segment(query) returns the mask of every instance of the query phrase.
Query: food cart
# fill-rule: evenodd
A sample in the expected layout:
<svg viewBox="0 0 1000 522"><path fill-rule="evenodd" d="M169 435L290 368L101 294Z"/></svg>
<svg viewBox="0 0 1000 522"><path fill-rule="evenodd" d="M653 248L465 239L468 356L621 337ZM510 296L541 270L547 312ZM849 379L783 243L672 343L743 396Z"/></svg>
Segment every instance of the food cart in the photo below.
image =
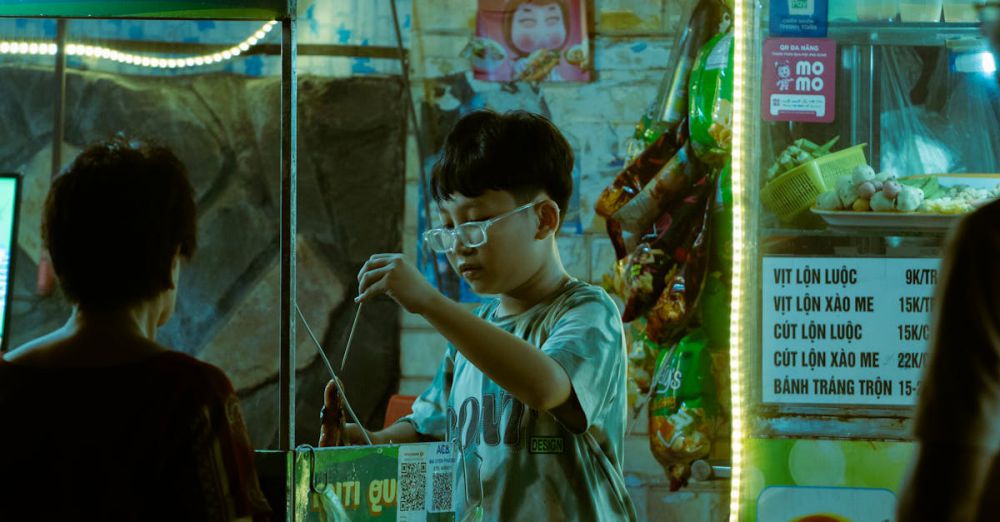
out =
<svg viewBox="0 0 1000 522"><path fill-rule="evenodd" d="M274 303L269 303L279 336L276 399L278 405L273 425L277 425L277 447L256 450L256 463L261 485L277 520L308 520L386 518L405 520L452 520L451 497L440 494L441 484L451 484L453 454L448 444L421 444L359 448L314 448L295 438L296 379L297 349L309 337L322 349L297 306L296 241L299 218L297 196L297 84L296 57L298 53L326 56L360 56L400 60L406 72L405 55L393 6L398 46L361 48L344 45L298 45L296 26L296 2L261 0L239 2L232 0L176 2L145 1L127 2L94 1L68 2L18 0L0 5L0 17L57 19L58 30L54 41L35 38L0 41L0 54L20 55L48 66L55 59L54 75L52 173L57 172L65 159L60 157L66 120L67 60L99 59L147 70L171 70L211 66L244 54L280 54L280 131L265 141L279 146L280 161L262 163L277 166L268 177L273 180L280 203L278 269L280 280ZM151 42L117 41L107 47L96 41L76 41L66 28L76 19L107 19L209 21L259 21L260 30L234 45L194 44L187 42ZM280 26L281 46L260 45L266 34ZM303 323L310 336L296 334Z"/></svg>
<svg viewBox="0 0 1000 522"><path fill-rule="evenodd" d="M930 340L930 322L944 241L949 227L974 207L996 196L997 172L993 149L969 129L988 136L996 124L995 63L978 29L973 2L923 6L881 2L827 2L739 1L735 3L735 91L733 167L734 223L734 270L730 360L733 401L733 488L729 519L772 521L893 520L900 484L913 455L912 420Z"/></svg>

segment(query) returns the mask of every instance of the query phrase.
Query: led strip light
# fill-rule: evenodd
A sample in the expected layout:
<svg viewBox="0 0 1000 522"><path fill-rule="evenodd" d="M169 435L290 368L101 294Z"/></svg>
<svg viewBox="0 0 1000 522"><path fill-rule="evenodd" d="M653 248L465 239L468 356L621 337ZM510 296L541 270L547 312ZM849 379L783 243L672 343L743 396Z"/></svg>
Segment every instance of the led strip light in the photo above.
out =
<svg viewBox="0 0 1000 522"><path fill-rule="evenodd" d="M743 334L742 330L744 297L745 242L744 187L745 175L743 162L746 155L745 134L749 91L747 70L748 58L747 37L754 28L747 23L752 19L753 0L736 0L734 16L734 108L732 153L733 247L732 286L730 328L730 365L732 432L732 457L730 505L729 522L739 522L742 493L742 477L744 469L744 395L742 369Z"/></svg>
<svg viewBox="0 0 1000 522"><path fill-rule="evenodd" d="M67 56L88 57L108 60L125 64L150 68L173 69L196 67L218 63L235 58L265 38L278 22L270 20L252 35L238 44L223 51L210 54L186 57L166 58L126 53L105 47L76 44L66 44L65 51ZM58 51L58 44L46 42L12 41L0 40L0 55L55 55Z"/></svg>

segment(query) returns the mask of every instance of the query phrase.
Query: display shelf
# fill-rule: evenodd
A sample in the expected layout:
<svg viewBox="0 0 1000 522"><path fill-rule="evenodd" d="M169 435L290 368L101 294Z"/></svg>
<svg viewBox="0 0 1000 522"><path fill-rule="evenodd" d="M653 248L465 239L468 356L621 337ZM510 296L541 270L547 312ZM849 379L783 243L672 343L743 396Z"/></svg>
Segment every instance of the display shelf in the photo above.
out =
<svg viewBox="0 0 1000 522"><path fill-rule="evenodd" d="M895 228L857 227L799 228L779 226L775 227L763 227L760 232L763 239L786 237L792 238L803 237L838 238L865 237L900 238L927 237L942 238L947 235L948 229L942 228L911 229Z"/></svg>
<svg viewBox="0 0 1000 522"><path fill-rule="evenodd" d="M978 38L982 37L978 23L904 23L888 22L884 23L862 22L830 22L828 29L828 37L835 39L842 45L876 45L899 46L944 46L949 40Z"/></svg>

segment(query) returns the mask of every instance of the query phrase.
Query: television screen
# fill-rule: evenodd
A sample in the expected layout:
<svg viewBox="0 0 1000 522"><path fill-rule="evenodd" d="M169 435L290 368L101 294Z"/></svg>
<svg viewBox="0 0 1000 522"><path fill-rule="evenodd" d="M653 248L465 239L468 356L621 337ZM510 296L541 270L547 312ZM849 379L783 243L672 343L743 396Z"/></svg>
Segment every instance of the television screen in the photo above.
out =
<svg viewBox="0 0 1000 522"><path fill-rule="evenodd" d="M20 176L16 174L0 174L0 351L8 348L8 336L7 336L12 283L13 261L17 246L17 239L16 232L17 228L20 192Z"/></svg>

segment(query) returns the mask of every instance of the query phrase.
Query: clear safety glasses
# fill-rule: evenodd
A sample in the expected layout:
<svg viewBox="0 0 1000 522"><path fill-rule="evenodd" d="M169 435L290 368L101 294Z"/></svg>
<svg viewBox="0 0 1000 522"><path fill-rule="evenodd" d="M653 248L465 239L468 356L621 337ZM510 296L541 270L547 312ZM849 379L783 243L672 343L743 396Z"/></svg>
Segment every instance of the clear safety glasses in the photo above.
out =
<svg viewBox="0 0 1000 522"><path fill-rule="evenodd" d="M446 253L455 248L457 240L467 248L476 248L485 244L488 239L487 231L490 226L503 219L535 206L539 202L532 202L488 220L463 223L453 228L440 227L428 230L423 234L424 243L436 253Z"/></svg>

